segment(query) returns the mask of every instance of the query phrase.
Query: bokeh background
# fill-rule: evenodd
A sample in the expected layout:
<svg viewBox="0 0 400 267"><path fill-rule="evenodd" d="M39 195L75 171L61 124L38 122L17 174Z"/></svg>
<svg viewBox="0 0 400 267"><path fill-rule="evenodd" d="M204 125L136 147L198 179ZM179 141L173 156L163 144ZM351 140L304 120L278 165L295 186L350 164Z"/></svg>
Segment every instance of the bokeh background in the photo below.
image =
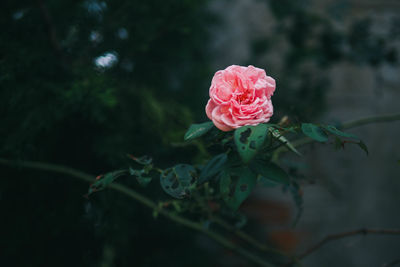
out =
<svg viewBox="0 0 400 267"><path fill-rule="evenodd" d="M151 155L161 168L180 162L200 162L207 154L193 146L182 145L183 134L191 123L206 121L204 109L212 76L218 70L233 64L259 66L277 80L277 91L273 97L275 122L286 114L292 121L336 123L367 116L400 112L400 2L389 0L292 1L288 0L199 0L195 1L127 0L59 0L15 1L7 0L0 3L0 117L0 158L41 161L66 165L95 175L126 166L126 154ZM107 190L88 199L84 198L88 185L63 175L1 166L0 193L0 266L250 266L203 236L159 217L154 219L149 210L117 193ZM370 152L368 158L360 149L348 147L343 151L334 151L332 147L316 145L301 149L307 155L301 159L288 155L281 162L303 177L304 205L302 217L295 228L290 227L297 211L289 195L278 188L259 188L240 210L250 218L245 229L257 234L258 238L290 252L301 251L327 234L363 227L400 228L400 184L399 145L400 122L361 126L351 131L365 140ZM381 266L400 258L400 238L390 236L359 236L330 243L305 259L304 266ZM136 189L156 200L168 199L153 182L148 189ZM133 181L126 179L120 182L137 187Z"/></svg>

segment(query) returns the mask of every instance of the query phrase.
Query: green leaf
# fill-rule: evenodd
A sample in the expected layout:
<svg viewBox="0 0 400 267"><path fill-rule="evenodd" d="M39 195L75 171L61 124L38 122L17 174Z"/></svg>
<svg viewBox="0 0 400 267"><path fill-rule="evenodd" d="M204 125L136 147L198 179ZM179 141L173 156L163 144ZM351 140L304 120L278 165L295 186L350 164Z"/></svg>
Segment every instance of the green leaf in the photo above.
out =
<svg viewBox="0 0 400 267"><path fill-rule="evenodd" d="M171 168L170 168L162 172L160 176L160 182L161 186L165 192L173 197L180 199L190 195L191 190L195 187L197 179L196 178L196 172L195 168L191 165L185 164L179 164Z"/></svg>
<svg viewBox="0 0 400 267"><path fill-rule="evenodd" d="M138 182L140 185L145 187L146 186L151 182L152 178L147 176L149 172L149 171L145 169L139 170L135 170L131 168L129 168L129 171L130 175L136 176L136 178Z"/></svg>
<svg viewBox="0 0 400 267"><path fill-rule="evenodd" d="M338 130L335 126L327 125L323 125L320 127L322 127L329 132L333 134L338 136L350 138L355 139L359 139L356 135L342 132L343 131Z"/></svg>
<svg viewBox="0 0 400 267"><path fill-rule="evenodd" d="M148 165L152 163L152 158L148 156L145 156L147 155L138 158L130 154L126 155L131 159L138 163L139 164L144 165Z"/></svg>
<svg viewBox="0 0 400 267"><path fill-rule="evenodd" d="M184 138L185 141L197 138L203 135L209 131L213 126L213 123L211 122L207 122L203 123L197 124L192 124L189 128L187 132L185 133Z"/></svg>
<svg viewBox="0 0 400 267"><path fill-rule="evenodd" d="M202 170L200 174L199 181L200 184L205 182L212 178L214 176L219 172L221 171L227 161L228 156L224 153L223 153L214 157L209 161L207 163L202 169Z"/></svg>
<svg viewBox="0 0 400 267"><path fill-rule="evenodd" d="M220 191L226 204L233 210L237 210L243 202L249 195L252 191L256 183L257 177L249 168L245 168L245 167L232 170L228 173L229 172L224 172L221 177L220 184Z"/></svg>
<svg viewBox="0 0 400 267"><path fill-rule="evenodd" d="M303 133L307 136L319 142L326 142L328 139L328 137L324 131L318 126L310 123L302 123L301 128Z"/></svg>
<svg viewBox="0 0 400 267"><path fill-rule="evenodd" d="M302 155L284 136L280 134L280 133L277 129L273 129L272 126L269 130L274 138L279 139L277 140L284 144L285 144L287 148L296 154L300 156L302 156Z"/></svg>
<svg viewBox="0 0 400 267"><path fill-rule="evenodd" d="M151 182L152 178L153 177L149 177L139 176L137 177L136 177L138 182L139 182L140 185L144 187L148 185Z"/></svg>
<svg viewBox="0 0 400 267"><path fill-rule="evenodd" d="M358 143L355 143L363 150L364 150L367 155L369 155L369 153L368 149L366 145L363 141L360 140Z"/></svg>
<svg viewBox="0 0 400 267"><path fill-rule="evenodd" d="M280 185L282 184L273 181L262 176L259 176L257 182L257 184L262 186L265 187L275 187Z"/></svg>
<svg viewBox="0 0 400 267"><path fill-rule="evenodd" d="M277 165L271 162L265 163L261 161L253 161L250 165L250 169L255 173L259 175L260 175L266 179L282 184L286 185L290 184L290 179L287 173L281 168Z"/></svg>
<svg viewBox="0 0 400 267"><path fill-rule="evenodd" d="M230 189L231 182L231 178L228 172L224 171L221 174L219 184L220 192L224 199L229 196L231 190Z"/></svg>
<svg viewBox="0 0 400 267"><path fill-rule="evenodd" d="M110 184L116 180L117 178L126 174L126 171L124 170L120 170L116 171L107 173L104 175L99 175L94 183L90 185L89 189L88 194L89 195L93 193L104 189Z"/></svg>
<svg viewBox="0 0 400 267"><path fill-rule="evenodd" d="M358 145L368 156L369 152L368 149L366 145L363 141L360 140L356 142L356 141L341 140L340 138L336 137L335 142L335 147L336 149L343 148L343 150L346 143L354 144Z"/></svg>
<svg viewBox="0 0 400 267"><path fill-rule="evenodd" d="M234 134L234 138L237 149L242 159L245 163L249 162L256 154L263 144L267 136L269 125L265 124L260 124L256 126L244 126L239 128L235 130Z"/></svg>

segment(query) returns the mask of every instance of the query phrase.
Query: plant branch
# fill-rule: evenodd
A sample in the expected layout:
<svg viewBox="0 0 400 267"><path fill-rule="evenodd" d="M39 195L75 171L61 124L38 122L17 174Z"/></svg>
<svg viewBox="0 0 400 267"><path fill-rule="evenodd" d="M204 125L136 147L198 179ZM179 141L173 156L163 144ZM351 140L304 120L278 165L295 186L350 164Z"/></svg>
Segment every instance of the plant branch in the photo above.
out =
<svg viewBox="0 0 400 267"><path fill-rule="evenodd" d="M218 233L205 228L202 224L192 221L169 211L163 209L159 209L157 204L151 200L135 191L123 185L116 183L111 183L108 187L133 199L145 206L153 210L157 210L158 213L175 222L191 229L202 233L206 235L223 246L234 251L248 260L260 266L268 267L272 267L274 266L251 252L236 245L226 238ZM0 164L17 167L20 167L38 170L58 173L71 176L89 183L95 182L94 176L78 170L59 165L39 162L27 161L13 161L0 158Z"/></svg>
<svg viewBox="0 0 400 267"><path fill-rule="evenodd" d="M320 241L315 244L299 255L298 256L297 258L302 259L313 253L315 251L322 247L323 245L331 241L341 239L347 237L358 235L376 234L383 235L400 235L400 229L376 229L362 228L364 229L360 229L352 231L333 234L328 235Z"/></svg>
<svg viewBox="0 0 400 267"><path fill-rule="evenodd" d="M342 123L339 125L338 129L344 130L353 128L373 123L380 123L394 121L399 121L400 119L400 113L393 113L395 114L390 114L375 116L367 117ZM314 142L314 140L310 138L306 137L305 137L290 142L294 147L298 147ZM275 160L278 159L280 154L289 151L287 147L283 146L275 150L273 157Z"/></svg>
<svg viewBox="0 0 400 267"><path fill-rule="evenodd" d="M400 259L397 259L388 263L383 264L382 267L387 267L394 266L398 264L400 264Z"/></svg>
<svg viewBox="0 0 400 267"><path fill-rule="evenodd" d="M242 239L247 242L254 247L262 251L277 254L284 257L291 258L291 256L281 251L275 249L271 247L265 245L256 240L242 231L238 229L221 219L221 218L213 216L210 220L217 224L229 231L232 232Z"/></svg>
<svg viewBox="0 0 400 267"><path fill-rule="evenodd" d="M349 129L369 124L374 123L380 123L400 120L400 113L396 113L392 114L389 114L376 116L372 116L359 119L350 121L343 123L339 126L339 128L344 129Z"/></svg>
<svg viewBox="0 0 400 267"><path fill-rule="evenodd" d="M229 231L233 233L240 238L245 241L252 246L256 248L261 251L278 255L286 258L300 266L301 266L300 260L297 257L293 256L287 254L282 251L278 250L261 243L255 239L244 232L234 227L220 218L215 216L213 216L210 220L217 224Z"/></svg>

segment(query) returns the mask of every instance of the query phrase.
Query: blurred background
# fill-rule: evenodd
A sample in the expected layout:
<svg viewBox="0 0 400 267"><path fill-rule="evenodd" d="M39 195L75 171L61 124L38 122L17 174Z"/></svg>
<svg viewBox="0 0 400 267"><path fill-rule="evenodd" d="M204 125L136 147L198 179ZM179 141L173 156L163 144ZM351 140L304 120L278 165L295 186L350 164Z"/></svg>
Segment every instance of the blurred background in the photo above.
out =
<svg viewBox="0 0 400 267"><path fill-rule="evenodd" d="M151 155L160 168L181 162L198 163L207 155L195 146L181 146L183 136L190 123L207 121L204 110L212 76L218 70L233 64L252 65L265 69L278 82L273 100L275 110L274 123L286 114L294 122L313 122L336 123L373 115L400 112L400 2L391 0L323 0L318 1L260 0L180 0L113 0L57 0L17 1L5 0L0 5L0 100L0 158L41 161L69 166L95 175L126 166L126 154ZM246 262L203 236L160 217L154 219L149 210L109 189L84 199L89 185L63 175L1 166L0 193L0 265L8 266L250 266ZM360 126L350 131L361 137L368 146L370 153L368 157L358 148L346 147L345 151L335 151L331 146L315 145L301 149L306 156L300 159L289 155L283 157L282 164L303 177L304 204L302 217L295 228L290 227L297 213L289 195L278 188L259 188L240 210L250 218L244 229L257 234L258 238L289 252L300 252L327 234L363 227L400 228L400 185L399 144L400 122ZM400 258L400 238L393 236L358 236L330 243L305 259L303 266L381 266ZM168 199L153 182L149 188L137 190L157 200ZM126 178L122 183L137 186Z"/></svg>

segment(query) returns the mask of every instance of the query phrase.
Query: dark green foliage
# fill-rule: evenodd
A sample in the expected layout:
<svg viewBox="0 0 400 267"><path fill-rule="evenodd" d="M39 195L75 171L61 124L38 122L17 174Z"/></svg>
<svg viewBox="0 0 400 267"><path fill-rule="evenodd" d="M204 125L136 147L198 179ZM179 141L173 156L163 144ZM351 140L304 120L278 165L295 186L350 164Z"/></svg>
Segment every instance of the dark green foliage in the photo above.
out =
<svg viewBox="0 0 400 267"><path fill-rule="evenodd" d="M309 1L294 2L289 0L284 0L278 1L274 0L270 0L269 3L270 7L272 11L275 15L276 16L281 19L291 15L294 15L303 9L301 8L308 4Z"/></svg>
<svg viewBox="0 0 400 267"><path fill-rule="evenodd" d="M1 107L2 121L5 126L0 132L3 141L0 150L9 155L45 158L49 154L73 155L79 147L84 150L77 162L87 162L87 158L95 156L98 160L115 161L115 154L154 152L161 153L159 146L181 138L182 128L194 120L190 110L180 103L187 103L194 110L201 110L207 96L207 86L209 75L206 53L208 35L206 26L212 21L211 16L205 9L205 1L149 1L145 3L138 1L50 1L43 3L52 21L47 21L46 16L37 2L6 2L2 7L2 25L8 29L0 33L2 56L0 60L0 99L7 99ZM95 67L95 58L108 53L116 55L118 61L111 67ZM152 142L140 141L143 135ZM55 160L62 161L64 156L58 155ZM32 43L31 36L35 36L36 41ZM55 31L55 40L51 34ZM199 111L195 116L202 116ZM162 129L163 135L157 134Z"/></svg>
<svg viewBox="0 0 400 267"><path fill-rule="evenodd" d="M275 187L281 185L281 183L274 182L273 180L265 178L266 177L260 176L257 181L257 185L263 187Z"/></svg>
<svg viewBox="0 0 400 267"><path fill-rule="evenodd" d="M129 170L129 174L135 176L137 180L140 185L145 187L146 186L151 182L152 178L149 174L149 169L135 170L131 168Z"/></svg>
<svg viewBox="0 0 400 267"><path fill-rule="evenodd" d="M319 142L326 142L328 139L328 137L324 131L318 126L310 123L302 123L301 128L303 133L307 136Z"/></svg>
<svg viewBox="0 0 400 267"><path fill-rule="evenodd" d="M339 130L335 127L330 125L321 125L322 128L326 130L330 133L336 136L335 137L334 145L336 149L344 148L344 147L346 143L354 144L358 145L368 156L368 149L365 143L361 140L356 135L343 132ZM343 136L344 137L352 140L342 140Z"/></svg>
<svg viewBox="0 0 400 267"><path fill-rule="evenodd" d="M179 164L163 171L160 176L160 182L162 187L165 192L172 196L176 198L181 199L190 195L191 190L195 187L197 181L196 172L195 168L193 166L185 164Z"/></svg>
<svg viewBox="0 0 400 267"><path fill-rule="evenodd" d="M237 210L239 207L252 191L256 183L257 178L255 173L253 173L250 169L246 167L241 168L233 169L229 171L225 171L221 174L220 183L220 191L226 204L233 210Z"/></svg>
<svg viewBox="0 0 400 267"><path fill-rule="evenodd" d="M338 136L350 138L355 139L360 139L355 135L351 134L342 132L343 131L338 130L335 126L327 125L322 125L323 128L329 132L333 134Z"/></svg>
<svg viewBox="0 0 400 267"><path fill-rule="evenodd" d="M199 184L203 183L207 181L218 174L224 167L227 160L228 159L227 154L223 153L216 156L209 160L205 166L201 169L201 171L199 179Z"/></svg>
<svg viewBox="0 0 400 267"><path fill-rule="evenodd" d="M89 195L100 190L106 189L105 188L114 181L121 176L125 175L127 172L124 170L118 170L120 171L115 171L107 173L103 175L99 175L96 179L97 181L90 185L89 189L88 194Z"/></svg>
<svg viewBox="0 0 400 267"><path fill-rule="evenodd" d="M152 162L152 158L148 156L143 156L138 158L133 156L134 155L128 155L128 157L135 161L135 162L140 164L143 165L150 165Z"/></svg>
<svg viewBox="0 0 400 267"><path fill-rule="evenodd" d="M142 173L143 167L131 161L126 163L125 154L141 155L146 154L154 156L156 162L165 165L200 154L193 149L170 149L170 143L181 141L185 129L194 119L205 120L204 109L211 72L207 52L209 36L208 31L214 17L206 8L207 1L144 1L62 0L14 1L6 0L1 2L0 61L0 121L0 154L11 159L32 160L62 164L95 174L131 165L136 174L117 181L141 190L137 182L145 184L151 176ZM170 255L177 248L185 254L174 261L174 266L206 265L207 257L202 259L190 253L192 240L186 231L166 222L160 229L145 209L110 190L97 194L91 194L89 200L82 197L88 185L59 175L22 175L17 171L18 175L8 176L9 182L3 181L0 192L3 201L12 200L13 205L1 205L13 218L6 225L13 225L12 221L19 221L18 226L22 231L12 230L13 235L1 235L8 248L6 253L12 260L9 264L2 262L4 252L0 258L0 265L39 266L108 266L104 259L105 255L113 255L115 266L159 266L171 259ZM107 53L115 54L118 59L112 67L97 67L94 63L96 58ZM91 188L102 189L117 178L107 173ZM166 197L152 187L158 183L150 183L146 189L153 198ZM16 198L6 191L19 184L17 193L25 197ZM94 208L85 212L87 200ZM172 240L179 242L170 248L166 245ZM16 259L23 253L26 259Z"/></svg>
<svg viewBox="0 0 400 267"><path fill-rule="evenodd" d="M275 149L273 139L265 145L265 139L269 137L273 138L287 146L294 151L298 153L294 146L284 137L283 133L302 133L316 141L325 142L329 139L325 131L335 135L335 147L343 147L345 143L356 143L368 153L367 149L363 141L342 140L338 137L356 138L356 136L342 132L335 127L328 125L319 126L311 123L304 123L300 126L296 125L284 127L274 124L260 124L256 126L244 126L235 130L234 134L220 132L220 136L213 136L222 143L222 148L229 150L212 158L204 165L179 164L164 170L153 167L152 158L145 156L139 158L127 155L136 163L144 167L140 171L129 167L129 174L136 176L140 185L145 186L152 180L152 171L161 172L160 181L161 187L166 193L175 198L183 199L193 195L196 200L201 202L198 197L204 193L206 201L214 191L209 187L214 185L217 177L219 181L219 196L231 210L237 210L250 194L258 181L265 186L272 186L281 185L290 191L298 209L298 213L296 217L296 222L300 217L302 210L302 194L299 184L291 178L285 171L272 161L270 155L264 153L271 149ZM126 171L118 171L109 174L91 186L89 193L102 189ZM208 131L211 127L198 126L191 126L187 134L190 138L198 135L196 131ZM177 211L182 212L182 205L171 201L167 206L173 203ZM237 153L231 153L231 146L237 147ZM295 177L299 176L292 171L291 174ZM154 210L156 217L159 211ZM205 191L201 193L203 185ZM201 170L199 175L197 169ZM164 204L160 203L162 209ZM265 152L257 155L261 151Z"/></svg>
<svg viewBox="0 0 400 267"><path fill-rule="evenodd" d="M134 169L131 166L128 170L130 175L135 176L139 184L144 187L148 185L152 180L153 179L151 171L152 172L154 172L152 163L153 159L151 157L147 156L143 156L138 158L132 155L128 154L128 157L138 164L141 165L142 169L138 170Z"/></svg>
<svg viewBox="0 0 400 267"><path fill-rule="evenodd" d="M290 179L287 173L281 168L275 164L270 162L264 162L259 160L257 161L252 161L249 167L255 173L261 176L260 180L261 179L264 180L264 179L272 181L279 184L287 185L290 183Z"/></svg>
<svg viewBox="0 0 400 267"><path fill-rule="evenodd" d="M214 126L212 122L206 122L204 123L196 124L192 124L186 133L185 132L184 140L189 140L197 138L205 134Z"/></svg>
<svg viewBox="0 0 400 267"><path fill-rule="evenodd" d="M244 126L239 128L235 130L234 137L235 142L237 150L242 159L245 163L249 162L257 153L258 151L263 145L268 134L268 128L271 127L267 124L260 124L256 126Z"/></svg>

